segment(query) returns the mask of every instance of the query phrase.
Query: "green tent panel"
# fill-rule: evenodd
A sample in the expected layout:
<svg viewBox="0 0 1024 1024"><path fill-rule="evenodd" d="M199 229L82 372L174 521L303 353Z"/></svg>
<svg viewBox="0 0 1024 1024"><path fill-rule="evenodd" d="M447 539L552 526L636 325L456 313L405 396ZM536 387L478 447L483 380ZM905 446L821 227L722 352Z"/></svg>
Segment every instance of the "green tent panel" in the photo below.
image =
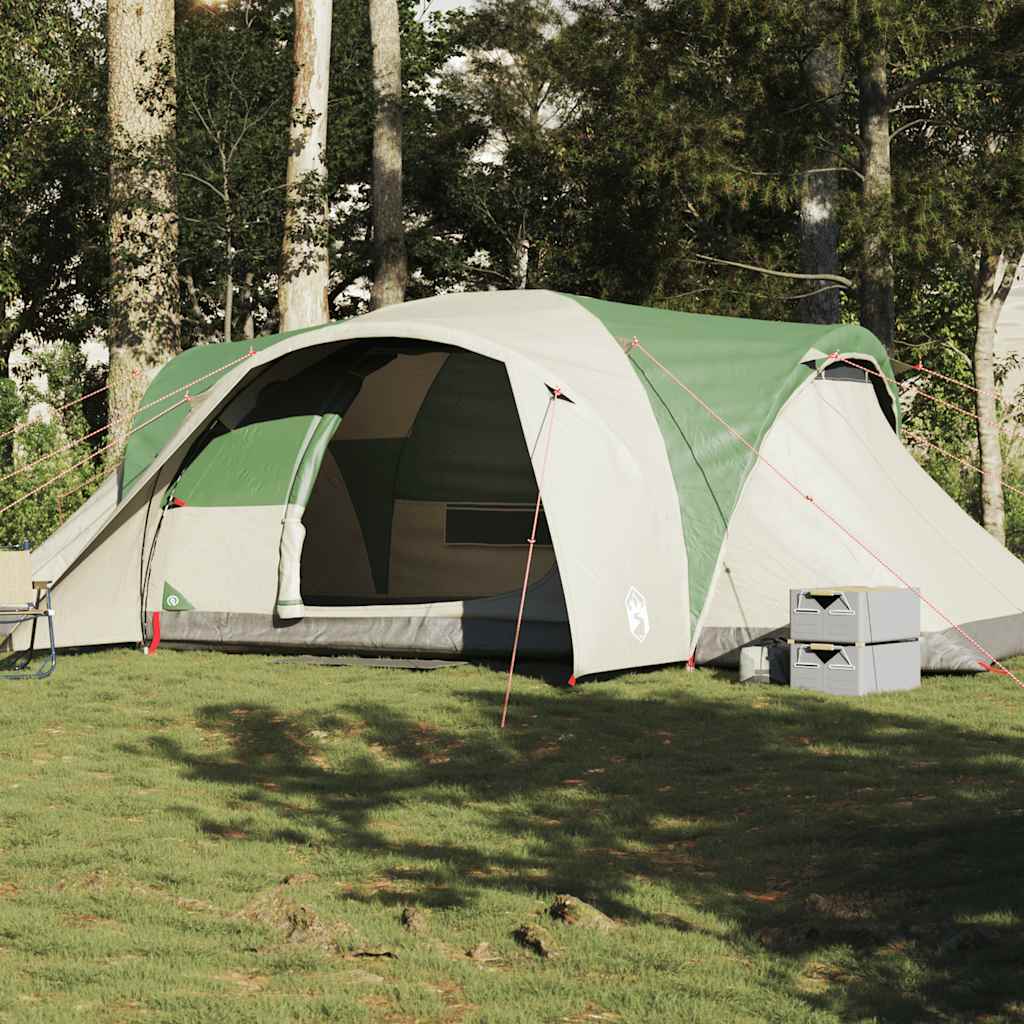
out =
<svg viewBox="0 0 1024 1024"><path fill-rule="evenodd" d="M868 355L890 379L893 373L883 346L869 332L851 325L827 327L688 314L576 297L622 343L643 383L665 442L677 491L688 556L691 624L694 628L705 605L728 524L756 455L737 441L701 405L643 353L646 349L757 450L782 406L812 372L802 361L810 350ZM898 395L893 388L890 398L898 409ZM631 347L635 338L644 348Z"/></svg>

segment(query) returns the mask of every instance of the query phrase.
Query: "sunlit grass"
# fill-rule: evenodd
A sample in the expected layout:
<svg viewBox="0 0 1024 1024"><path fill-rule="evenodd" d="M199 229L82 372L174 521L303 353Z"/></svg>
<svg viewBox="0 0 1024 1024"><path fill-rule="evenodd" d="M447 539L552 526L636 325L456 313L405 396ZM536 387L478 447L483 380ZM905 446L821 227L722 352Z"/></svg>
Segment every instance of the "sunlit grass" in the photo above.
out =
<svg viewBox="0 0 1024 1024"><path fill-rule="evenodd" d="M0 706L0 1021L385 1021L398 1022L1024 1020L1021 856L1024 816L1024 694L997 676L931 679L916 692L851 701L735 684L724 673L664 671L565 689L531 678L516 679L509 729L498 731L502 673L472 666L423 673L316 665L297 660L162 651L153 658L119 651L63 658L51 683L3 682ZM585 899L619 922L608 934L560 925L541 914L561 891ZM511 933L524 922L546 928L558 955L545 960L515 944ZM303 910L306 930L265 918L260 898ZM414 933L399 923L404 906L426 911L426 927ZM488 957L466 956L482 942Z"/></svg>

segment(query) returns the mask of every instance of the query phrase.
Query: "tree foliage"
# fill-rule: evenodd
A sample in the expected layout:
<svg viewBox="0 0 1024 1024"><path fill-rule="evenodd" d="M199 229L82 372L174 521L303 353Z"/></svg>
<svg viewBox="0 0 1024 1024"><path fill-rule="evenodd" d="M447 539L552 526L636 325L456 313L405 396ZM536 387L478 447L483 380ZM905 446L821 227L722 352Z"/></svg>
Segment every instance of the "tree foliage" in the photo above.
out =
<svg viewBox="0 0 1024 1024"><path fill-rule="evenodd" d="M858 320L871 287L888 289L894 310L893 354L971 384L976 315L975 276L980 251L1024 251L1024 9L1012 0L939 0L935 3L820 0L483 0L467 10L423 18L417 0L401 0L404 213L411 299L453 289L544 287L709 313L788 319L807 315L807 296L826 286L841 294L841 317ZM291 92L293 11L291 0L180 0L176 32L178 258L184 345L276 330ZM72 353L107 325L106 162L103 26L97 7L25 0L0 19L0 373L13 346L66 343ZM307 200L328 203L331 315L341 317L366 310L373 273L371 179L374 108L369 23L366 0L334 0L326 182L314 183ZM915 396L923 389L970 409L971 392L949 382L920 378L907 389L909 430L968 463L979 458L973 420ZM795 274L808 259L800 207L810 174L826 173L835 233L830 279L773 276L746 267ZM889 129L873 141L886 150L889 183L866 185L865 68L884 78L882 91L869 98ZM973 514L980 514L977 474L920 443L924 465ZM1008 492L1009 543L1024 545L1024 506ZM4 416L25 416L29 399L26 387L5 397ZM838 87L829 93L811 73L824 53ZM1021 476L1017 446L1006 429L1007 480ZM42 369L57 390L74 360ZM1007 401L1001 415L1008 425L1020 412Z"/></svg>

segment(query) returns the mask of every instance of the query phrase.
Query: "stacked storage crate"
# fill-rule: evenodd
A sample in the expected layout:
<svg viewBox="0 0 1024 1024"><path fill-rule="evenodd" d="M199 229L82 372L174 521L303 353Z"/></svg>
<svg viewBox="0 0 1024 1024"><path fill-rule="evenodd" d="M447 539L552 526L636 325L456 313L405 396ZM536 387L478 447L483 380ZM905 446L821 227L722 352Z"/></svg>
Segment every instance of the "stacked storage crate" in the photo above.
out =
<svg viewBox="0 0 1024 1024"><path fill-rule="evenodd" d="M840 587L790 590L790 685L796 688L849 696L914 689L920 685L920 597L914 590L892 587Z"/></svg>

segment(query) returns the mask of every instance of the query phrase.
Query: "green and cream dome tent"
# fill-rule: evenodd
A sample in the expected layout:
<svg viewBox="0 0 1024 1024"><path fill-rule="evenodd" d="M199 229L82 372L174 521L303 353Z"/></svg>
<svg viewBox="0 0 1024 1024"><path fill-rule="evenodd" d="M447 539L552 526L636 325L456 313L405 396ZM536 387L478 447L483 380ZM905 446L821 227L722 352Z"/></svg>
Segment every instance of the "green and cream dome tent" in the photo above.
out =
<svg viewBox="0 0 1024 1024"><path fill-rule="evenodd" d="M157 612L165 642L237 648L315 649L445 656L504 656L511 648L538 488L544 499L524 607L520 652L528 656L571 656L576 675L688 660L730 662L742 645L784 629L790 587L908 582L922 591L925 668L968 671L979 665L975 639L995 658L1024 652L1024 566L983 531L925 474L899 441L900 407L888 358L875 337L859 327L775 323L670 312L542 291L451 294L385 308L361 317L286 335L193 348L168 363L152 381L128 443L121 471L35 553L34 574L52 580L62 646L148 642Z"/></svg>

